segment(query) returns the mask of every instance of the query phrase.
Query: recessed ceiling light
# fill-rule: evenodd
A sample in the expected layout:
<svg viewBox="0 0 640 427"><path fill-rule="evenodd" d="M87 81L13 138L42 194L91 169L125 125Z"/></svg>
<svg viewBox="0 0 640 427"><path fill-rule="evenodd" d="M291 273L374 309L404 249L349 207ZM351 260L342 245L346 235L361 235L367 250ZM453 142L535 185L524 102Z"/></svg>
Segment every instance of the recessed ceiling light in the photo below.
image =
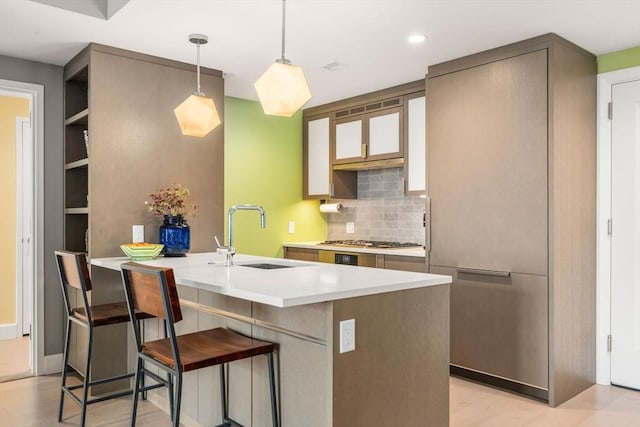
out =
<svg viewBox="0 0 640 427"><path fill-rule="evenodd" d="M426 36L423 34L415 34L408 37L408 39L409 43L414 44L418 44L422 43L426 40Z"/></svg>

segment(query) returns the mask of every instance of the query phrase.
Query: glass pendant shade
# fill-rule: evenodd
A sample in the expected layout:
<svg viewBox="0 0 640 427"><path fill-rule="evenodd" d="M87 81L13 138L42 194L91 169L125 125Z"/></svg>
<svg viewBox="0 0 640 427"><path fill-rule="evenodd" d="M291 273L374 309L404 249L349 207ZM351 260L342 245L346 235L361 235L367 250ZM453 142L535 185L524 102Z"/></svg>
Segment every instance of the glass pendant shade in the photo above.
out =
<svg viewBox="0 0 640 427"><path fill-rule="evenodd" d="M306 103L311 99L312 95L301 67L294 65L278 62L274 62L256 82L255 86L257 93L265 114L272 115L290 117L294 114Z"/></svg>
<svg viewBox="0 0 640 427"><path fill-rule="evenodd" d="M189 34L189 41L197 46L197 63L196 74L197 82L196 91L177 107L174 110L180 128L183 135L198 137L204 137L219 125L221 121L214 102L212 98L205 97L200 88L200 45L208 43L208 38L205 34Z"/></svg>
<svg viewBox="0 0 640 427"><path fill-rule="evenodd" d="M221 122L218 112L212 99L204 96L192 94L174 110L178 123L181 129L182 134L197 137L204 137L217 127Z"/></svg>
<svg viewBox="0 0 640 427"><path fill-rule="evenodd" d="M312 95L301 67L291 64L291 61L285 58L285 38L286 0L282 0L282 54L280 59L276 60L254 84L259 99L265 114L270 115L289 117L293 115L305 104L311 99Z"/></svg>

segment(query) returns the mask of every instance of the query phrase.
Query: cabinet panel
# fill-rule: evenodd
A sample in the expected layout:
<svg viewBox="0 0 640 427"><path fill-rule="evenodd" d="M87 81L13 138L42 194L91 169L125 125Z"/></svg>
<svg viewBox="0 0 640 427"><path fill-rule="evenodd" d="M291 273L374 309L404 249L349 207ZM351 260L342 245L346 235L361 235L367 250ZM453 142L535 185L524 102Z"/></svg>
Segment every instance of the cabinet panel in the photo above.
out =
<svg viewBox="0 0 640 427"><path fill-rule="evenodd" d="M304 261L308 261L317 262L318 260L318 250L312 249L301 248L289 247L284 247L284 258Z"/></svg>
<svg viewBox="0 0 640 427"><path fill-rule="evenodd" d="M547 50L541 50L430 79L428 83L429 102L428 119L429 195L431 199L431 265L497 270L546 275L547 268Z"/></svg>
<svg viewBox="0 0 640 427"><path fill-rule="evenodd" d="M401 152L401 123L400 118L401 114L400 110L395 112L382 114L370 117L368 122L369 128L368 150L367 157L371 157Z"/></svg>
<svg viewBox="0 0 640 427"><path fill-rule="evenodd" d="M363 157L362 147L363 141L363 123L362 119L352 119L345 121L337 121L335 127L335 160L356 159Z"/></svg>
<svg viewBox="0 0 640 427"><path fill-rule="evenodd" d="M407 160L405 165L406 193L424 193L426 186L426 97L423 95L415 97L407 97L406 106L406 156Z"/></svg>
<svg viewBox="0 0 640 427"><path fill-rule="evenodd" d="M306 157L307 179L307 188L306 193L308 196L319 195L330 195L330 179L329 175L330 171L330 119L327 117L307 121L307 148Z"/></svg>
<svg viewBox="0 0 640 427"><path fill-rule="evenodd" d="M418 272L427 273L427 265L425 257L396 256L394 255L384 255L384 268L387 269Z"/></svg>
<svg viewBox="0 0 640 427"><path fill-rule="evenodd" d="M548 388L548 288L546 276L513 274L509 277L502 277L460 273L453 268L431 267L431 273L450 275L454 278L451 290L451 339L450 360L453 365L531 385L544 389Z"/></svg>

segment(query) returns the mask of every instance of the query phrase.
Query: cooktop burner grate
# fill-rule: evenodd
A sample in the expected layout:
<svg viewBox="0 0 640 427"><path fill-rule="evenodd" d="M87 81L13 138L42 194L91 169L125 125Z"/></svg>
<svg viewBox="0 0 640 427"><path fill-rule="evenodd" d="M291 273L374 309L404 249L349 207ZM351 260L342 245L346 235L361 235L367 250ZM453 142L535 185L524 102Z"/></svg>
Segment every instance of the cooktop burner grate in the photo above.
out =
<svg viewBox="0 0 640 427"><path fill-rule="evenodd" d="M418 243L404 242L375 241L361 240L328 240L320 243L322 245L342 246L349 247L379 248L397 248L418 247L422 247L422 245Z"/></svg>

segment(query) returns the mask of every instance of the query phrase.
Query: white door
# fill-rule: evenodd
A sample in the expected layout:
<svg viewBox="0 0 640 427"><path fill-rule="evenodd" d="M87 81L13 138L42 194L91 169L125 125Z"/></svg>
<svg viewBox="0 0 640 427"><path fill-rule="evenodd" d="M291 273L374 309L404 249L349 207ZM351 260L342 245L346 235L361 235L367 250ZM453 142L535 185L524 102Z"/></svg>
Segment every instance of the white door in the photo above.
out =
<svg viewBox="0 0 640 427"><path fill-rule="evenodd" d="M640 80L612 85L612 118L611 211L612 223L611 238L611 383L640 390Z"/></svg>
<svg viewBox="0 0 640 427"><path fill-rule="evenodd" d="M17 256L16 277L17 313L18 336L30 334L31 322L33 277L32 222L33 203L32 199L33 177L33 168L32 139L31 123L29 118L19 117L16 121L16 126L17 182L17 196L16 200L17 210Z"/></svg>

